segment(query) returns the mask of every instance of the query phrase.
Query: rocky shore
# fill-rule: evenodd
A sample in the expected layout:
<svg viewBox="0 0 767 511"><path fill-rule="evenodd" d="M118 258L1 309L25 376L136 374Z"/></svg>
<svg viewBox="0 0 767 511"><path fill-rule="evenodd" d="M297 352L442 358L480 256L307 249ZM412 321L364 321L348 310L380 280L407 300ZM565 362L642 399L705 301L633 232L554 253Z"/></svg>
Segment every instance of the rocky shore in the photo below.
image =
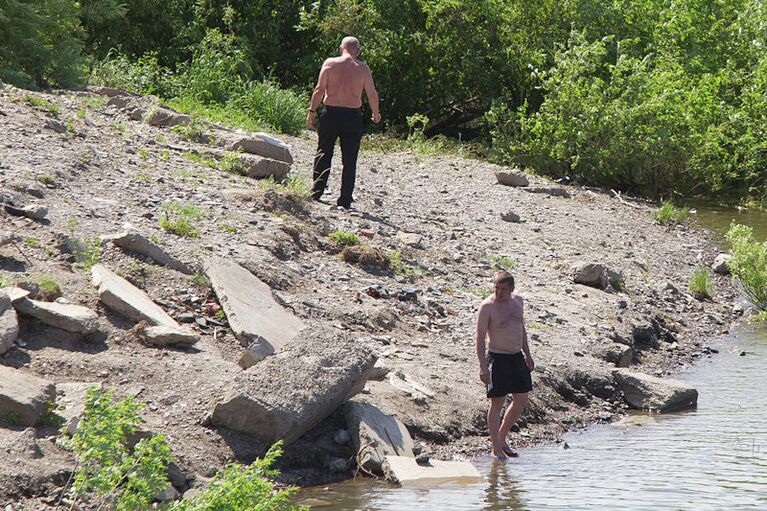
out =
<svg viewBox="0 0 767 511"><path fill-rule="evenodd" d="M144 402L145 430L166 435L179 470L173 484L178 494L198 488L228 461L250 462L279 437L291 440L279 465L286 483L310 484L353 476L358 452L349 434L350 398L396 418L413 439L413 453L434 460L464 460L487 452L484 390L479 381L474 344L474 314L499 268L510 269L526 302L526 323L536 367L531 403L510 439L516 445L556 441L564 431L621 417L630 407L664 409L663 379L713 352L706 343L725 332L739 311L729 277L714 273L714 299L698 300L686 290L694 271L712 265L719 252L709 234L692 223L668 226L654 221L655 205L594 189L566 186L476 160L451 156L427 157L408 152L360 154L354 210L332 208L341 184L335 167L323 203L307 201L297 190L299 182L308 183L315 136L281 137L288 149L263 137L272 152L266 155L251 135L228 132L168 114L151 101L107 91L36 93L5 86L0 91L0 203L0 283L5 301L0 296L0 367L6 376L0 386L0 408L31 393L30 415L0 413L0 500L15 509L45 509L54 503L74 467L72 455L55 444L58 429L39 420L52 400L66 418L84 388L92 383ZM354 232L364 248L343 251L329 234ZM254 179L266 175L283 176L290 169L289 187Z"/></svg>

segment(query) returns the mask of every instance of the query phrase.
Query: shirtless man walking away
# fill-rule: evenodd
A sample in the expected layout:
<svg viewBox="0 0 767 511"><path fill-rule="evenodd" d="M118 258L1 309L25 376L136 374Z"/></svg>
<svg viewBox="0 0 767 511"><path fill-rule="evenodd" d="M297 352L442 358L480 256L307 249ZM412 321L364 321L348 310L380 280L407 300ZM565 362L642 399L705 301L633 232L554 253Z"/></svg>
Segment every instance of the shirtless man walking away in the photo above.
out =
<svg viewBox="0 0 767 511"><path fill-rule="evenodd" d="M339 57L330 58L325 61L320 72L317 85L314 89L307 116L307 126L312 129L316 122L316 112L321 102L326 106L320 117L318 132L318 148L314 159L312 197L315 201L320 199L327 185L335 143L340 138L343 168L341 193L336 205L347 209L351 207L356 176L356 164L362 133L362 93L365 92L372 111L372 122L380 123L379 100L368 65L357 59L361 51L359 41L353 37L346 37L341 41Z"/></svg>
<svg viewBox="0 0 767 511"><path fill-rule="evenodd" d="M480 379L487 387L487 396L490 400L490 404L487 419L494 456L499 459L516 456L516 452L508 445L506 438L511 428L520 416L529 401L528 394L532 389L531 373L534 368L534 362L529 349L523 315L523 298L514 292L514 277L506 271L498 272L494 278L495 292L480 304L476 333L476 347L480 370ZM505 412L501 421L503 407L507 394L512 394L512 403ZM489 338L487 355L485 349L485 336Z"/></svg>

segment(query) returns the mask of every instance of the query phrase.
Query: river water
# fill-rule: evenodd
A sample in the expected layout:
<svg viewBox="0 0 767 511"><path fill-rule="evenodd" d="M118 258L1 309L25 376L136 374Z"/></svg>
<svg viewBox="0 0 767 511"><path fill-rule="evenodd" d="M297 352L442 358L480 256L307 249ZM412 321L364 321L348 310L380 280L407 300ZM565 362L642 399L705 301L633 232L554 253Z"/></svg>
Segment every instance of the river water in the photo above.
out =
<svg viewBox="0 0 767 511"><path fill-rule="evenodd" d="M709 343L721 352L676 377L697 387L700 395L697 410L661 415L635 414L616 424L594 426L582 432L564 435L569 449L547 445L520 450L520 457L506 462L495 461L488 457L472 460L483 475L482 481L474 484L446 484L434 486L397 487L364 479L326 487L301 490L300 501L314 509L341 511L373 510L377 511L436 510L462 511L529 510L667 510L672 511L767 510L767 382L764 377L767 366L767 328L741 324L725 338ZM733 218L738 222L754 226L757 237L764 240L767 231L767 216L749 214L748 218L732 210L698 209L698 221L723 234Z"/></svg>

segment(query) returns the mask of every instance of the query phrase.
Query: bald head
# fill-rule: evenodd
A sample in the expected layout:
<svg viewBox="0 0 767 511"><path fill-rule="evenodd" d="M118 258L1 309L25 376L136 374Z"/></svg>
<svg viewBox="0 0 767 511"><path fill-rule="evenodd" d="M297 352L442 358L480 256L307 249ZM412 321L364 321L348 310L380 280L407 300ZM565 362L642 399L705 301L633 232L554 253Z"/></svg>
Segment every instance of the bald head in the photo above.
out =
<svg viewBox="0 0 767 511"><path fill-rule="evenodd" d="M343 38L340 45L340 49L342 53L346 51L355 57L360 53L360 44L357 38L352 36L348 36Z"/></svg>

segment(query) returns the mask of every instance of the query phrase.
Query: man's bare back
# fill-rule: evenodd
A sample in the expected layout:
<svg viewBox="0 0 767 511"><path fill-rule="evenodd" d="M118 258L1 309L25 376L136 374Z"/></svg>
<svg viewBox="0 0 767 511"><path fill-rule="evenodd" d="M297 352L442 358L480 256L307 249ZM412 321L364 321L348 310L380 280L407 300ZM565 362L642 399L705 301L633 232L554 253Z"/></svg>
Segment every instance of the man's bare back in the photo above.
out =
<svg viewBox="0 0 767 511"><path fill-rule="evenodd" d="M365 89L366 82L371 76L368 66L347 54L342 56L327 59L323 65L323 70L326 74L327 80L323 102L325 105L352 108L360 108L362 104L362 94Z"/></svg>

